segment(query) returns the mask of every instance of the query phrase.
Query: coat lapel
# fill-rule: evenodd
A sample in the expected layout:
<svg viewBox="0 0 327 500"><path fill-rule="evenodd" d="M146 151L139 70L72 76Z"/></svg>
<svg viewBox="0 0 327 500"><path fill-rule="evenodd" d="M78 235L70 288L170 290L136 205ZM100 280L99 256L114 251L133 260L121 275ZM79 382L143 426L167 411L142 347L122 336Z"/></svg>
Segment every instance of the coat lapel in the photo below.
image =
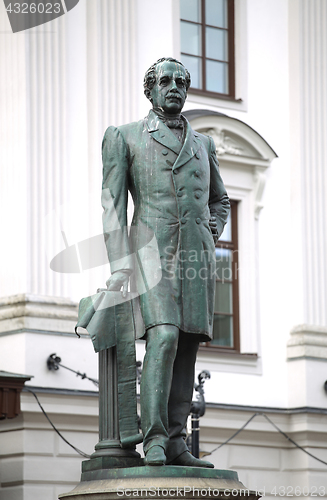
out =
<svg viewBox="0 0 327 500"><path fill-rule="evenodd" d="M181 144L175 136L163 122L159 118L151 109L148 116L147 123L148 130L152 137L158 142L167 148L171 149L177 155L181 152Z"/></svg>
<svg viewBox="0 0 327 500"><path fill-rule="evenodd" d="M185 140L182 146L177 138L152 110L150 110L147 120L147 124L148 130L152 137L159 143L175 152L178 156L173 166L173 169L179 168L191 159L201 147L201 142L196 133L192 129L189 123L185 118L186 128L186 135Z"/></svg>
<svg viewBox="0 0 327 500"><path fill-rule="evenodd" d="M176 169L180 167L190 160L194 156L195 156L197 152L201 146L201 142L197 134L192 129L188 121L185 118L186 124L186 135L184 143L180 151L179 155L174 164L173 169Z"/></svg>

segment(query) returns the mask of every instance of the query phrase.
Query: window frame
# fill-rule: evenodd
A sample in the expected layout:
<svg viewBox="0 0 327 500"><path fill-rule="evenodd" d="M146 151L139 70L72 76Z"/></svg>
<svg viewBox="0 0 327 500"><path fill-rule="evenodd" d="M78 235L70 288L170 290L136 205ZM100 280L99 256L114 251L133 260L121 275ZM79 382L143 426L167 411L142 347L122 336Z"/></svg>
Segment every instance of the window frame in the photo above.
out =
<svg viewBox="0 0 327 500"><path fill-rule="evenodd" d="M240 342L239 297L239 286L238 282L239 274L239 263L238 232L238 201L230 200L231 208L231 216L232 220L231 229L232 237L231 241L222 241L218 240L216 244L216 248L220 248L232 250L233 254L232 263L232 293L233 295L232 300L233 312L231 315L233 318L233 347L214 344L211 342L207 342L203 345L207 348L211 348L215 350L219 350L225 352L240 352ZM216 280L216 282L220 280Z"/></svg>
<svg viewBox="0 0 327 500"><path fill-rule="evenodd" d="M206 0L200 0L201 4L201 21L199 23L180 18L180 22L186 22L201 26L201 56L197 56L202 60L202 89L192 87L188 88L190 93L223 99L230 100L235 100L235 0L227 0L228 7L227 22L227 28L219 28L228 32L228 93L220 93L206 90L206 61L209 60L218 61L214 59L206 57L206 27L218 28L206 23L205 16L205 4ZM194 54L185 53L181 51L181 55L194 57ZM223 62L227 61L219 61Z"/></svg>
<svg viewBox="0 0 327 500"><path fill-rule="evenodd" d="M240 351L200 344L198 361L200 367L207 368L219 358L219 371L230 371L240 364L240 370L249 369L249 373L257 374L261 373L260 355L261 349L260 339L261 335L259 313L260 309L259 272L259 265L258 261L259 247L257 232L261 212L264 206L264 192L271 164L278 155L258 132L241 120L216 111L196 108L187 110L183 113L190 123L192 129L202 134L212 137L216 146L220 172L230 199L237 201L239 263L240 273L238 274L239 288Z"/></svg>

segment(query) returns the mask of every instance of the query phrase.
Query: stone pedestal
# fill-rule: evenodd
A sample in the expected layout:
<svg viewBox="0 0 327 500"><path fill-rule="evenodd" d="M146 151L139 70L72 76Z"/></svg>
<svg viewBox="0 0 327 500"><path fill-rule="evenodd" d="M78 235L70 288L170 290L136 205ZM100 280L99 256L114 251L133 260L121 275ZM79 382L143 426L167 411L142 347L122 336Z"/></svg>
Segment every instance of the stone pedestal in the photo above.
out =
<svg viewBox="0 0 327 500"><path fill-rule="evenodd" d="M109 500L127 499L132 496L141 499L153 498L158 499L173 499L177 498L200 499L204 497L217 498L224 500L243 498L248 498L252 500L256 500L260 497L254 492L250 491L239 481L237 472L229 470L205 469L194 467L166 466L156 467L145 466L143 467L136 467L101 470L97 472L93 471L94 480L83 480L71 492L60 495L58 499L79 500Z"/></svg>
<svg viewBox="0 0 327 500"><path fill-rule="evenodd" d="M135 446L127 449L122 449L119 437L118 393L117 374L117 364L116 347L99 351L99 442L95 447L95 451L88 462L83 462L82 471L82 481L83 479L83 469L92 470L105 469L121 467L130 467L142 465L143 463L139 453L135 451ZM142 435L140 434L140 443L142 440Z"/></svg>

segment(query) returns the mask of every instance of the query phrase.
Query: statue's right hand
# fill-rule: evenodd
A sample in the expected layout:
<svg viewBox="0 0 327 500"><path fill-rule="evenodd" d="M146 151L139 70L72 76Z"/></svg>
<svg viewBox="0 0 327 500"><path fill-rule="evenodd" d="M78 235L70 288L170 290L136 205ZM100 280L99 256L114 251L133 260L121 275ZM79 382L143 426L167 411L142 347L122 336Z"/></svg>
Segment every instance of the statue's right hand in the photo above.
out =
<svg viewBox="0 0 327 500"><path fill-rule="evenodd" d="M123 271L117 271L106 281L107 289L110 291L118 291L122 289L122 294L123 298L126 298L127 292L128 291L129 275Z"/></svg>

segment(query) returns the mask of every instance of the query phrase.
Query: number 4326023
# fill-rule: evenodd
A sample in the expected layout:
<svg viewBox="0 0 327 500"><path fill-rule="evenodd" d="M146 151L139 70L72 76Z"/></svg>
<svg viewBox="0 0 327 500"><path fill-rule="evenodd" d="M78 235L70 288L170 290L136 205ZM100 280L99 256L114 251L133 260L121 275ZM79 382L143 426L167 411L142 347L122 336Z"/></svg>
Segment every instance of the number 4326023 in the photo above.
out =
<svg viewBox="0 0 327 500"><path fill-rule="evenodd" d="M6 11L10 13L35 14L35 13L44 14L42 13L49 14L53 14L53 13L57 14L61 12L61 3L58 2L54 3L46 2L48 3L40 2L35 2L29 3L25 2L21 3L16 1L15 3L11 3L7 6Z"/></svg>
<svg viewBox="0 0 327 500"><path fill-rule="evenodd" d="M297 486L296 487L290 486L278 486L280 487L275 486L271 491L271 495L283 497L283 496L290 497L297 497L301 496L308 497L324 497L327 489L323 486L318 487L318 486L305 487Z"/></svg>

